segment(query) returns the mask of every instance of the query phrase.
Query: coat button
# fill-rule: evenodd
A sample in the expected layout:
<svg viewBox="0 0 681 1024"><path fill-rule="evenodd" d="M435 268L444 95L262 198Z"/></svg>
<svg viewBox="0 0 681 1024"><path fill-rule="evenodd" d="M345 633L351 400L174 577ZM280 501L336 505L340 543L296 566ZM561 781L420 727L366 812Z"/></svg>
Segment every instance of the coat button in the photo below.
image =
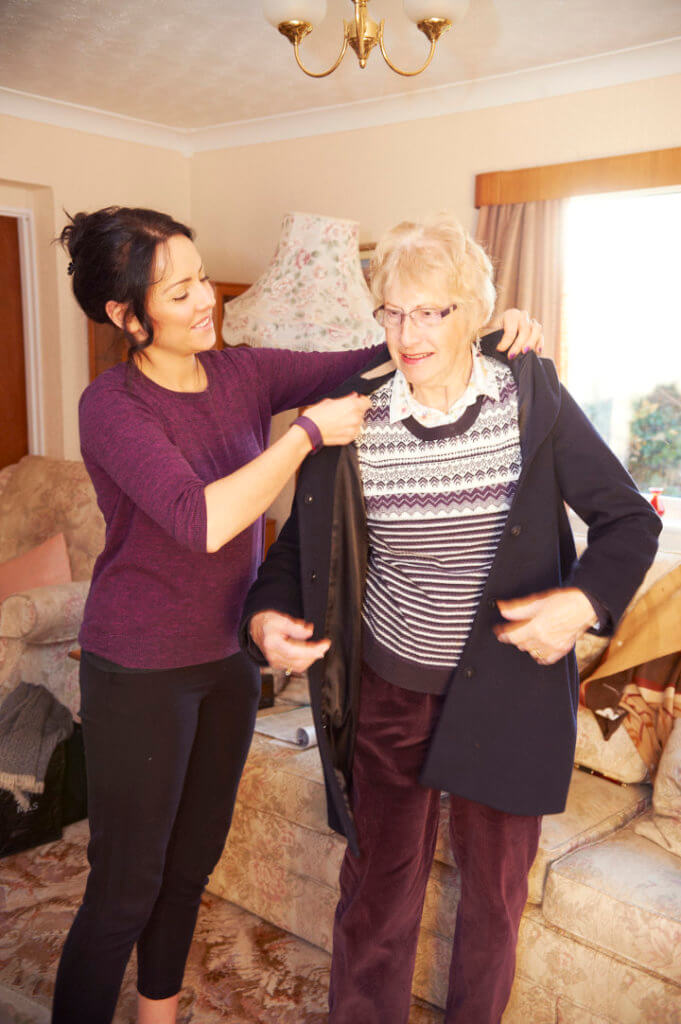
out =
<svg viewBox="0 0 681 1024"><path fill-rule="evenodd" d="M488 607L493 610L497 608L497 603L495 599L489 599L488 602Z"/></svg>
<svg viewBox="0 0 681 1024"><path fill-rule="evenodd" d="M310 573L310 580L312 583L316 582L318 578L318 573L314 570L313 569Z"/></svg>
<svg viewBox="0 0 681 1024"><path fill-rule="evenodd" d="M475 672L474 668L469 666L464 671L464 676L469 679L473 678L475 674Z"/></svg>
<svg viewBox="0 0 681 1024"><path fill-rule="evenodd" d="M522 526L517 524L511 528L510 532L513 537L517 537L521 534L522 530Z"/></svg>
<svg viewBox="0 0 681 1024"><path fill-rule="evenodd" d="M313 503L314 499L314 496L310 493L306 493L304 496L304 503L308 505Z"/></svg>

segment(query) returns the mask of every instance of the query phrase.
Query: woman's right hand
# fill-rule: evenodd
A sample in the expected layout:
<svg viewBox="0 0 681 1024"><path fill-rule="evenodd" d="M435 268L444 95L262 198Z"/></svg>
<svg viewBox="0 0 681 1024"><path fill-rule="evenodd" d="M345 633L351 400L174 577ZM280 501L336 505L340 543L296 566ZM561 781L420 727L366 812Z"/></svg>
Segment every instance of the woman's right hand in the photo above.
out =
<svg viewBox="0 0 681 1024"><path fill-rule="evenodd" d="M304 411L304 415L315 422L321 432L324 445L343 445L351 443L357 436L361 428L364 417L371 405L370 399L354 392L346 396L336 399L325 399L314 405L307 407Z"/></svg>
<svg viewBox="0 0 681 1024"><path fill-rule="evenodd" d="M315 661L323 657L330 647L330 640L310 641L314 627L308 623L277 612L273 610L265 610L252 616L249 623L249 631L252 639L261 651L272 668L298 673L302 673Z"/></svg>

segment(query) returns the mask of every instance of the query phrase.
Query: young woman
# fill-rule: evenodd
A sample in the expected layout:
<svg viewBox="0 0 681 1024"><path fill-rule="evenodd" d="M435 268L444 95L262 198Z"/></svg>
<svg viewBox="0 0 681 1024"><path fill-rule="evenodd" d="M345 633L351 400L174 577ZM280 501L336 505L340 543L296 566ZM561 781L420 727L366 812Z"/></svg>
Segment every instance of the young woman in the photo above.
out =
<svg viewBox="0 0 681 1024"><path fill-rule="evenodd" d="M237 629L241 606L262 554L261 516L310 451L354 440L370 400L355 393L337 400L318 400L369 360L372 350L334 354L258 349L214 350L213 293L189 228L158 212L114 207L74 217L60 237L70 253L74 292L86 315L99 322L112 321L124 330L130 346L128 362L103 373L84 391L80 406L81 449L106 521L106 544L96 564L80 637L82 716L87 761L91 866L85 896L65 944L56 983L52 1024L108 1024L113 1016L122 977L133 946L137 945L139 1024L173 1024L202 889L224 846L259 699L259 672L238 650ZM272 414L314 402L279 441L267 448ZM538 331L524 320L513 350L541 341ZM510 316L513 337L519 316Z"/></svg>

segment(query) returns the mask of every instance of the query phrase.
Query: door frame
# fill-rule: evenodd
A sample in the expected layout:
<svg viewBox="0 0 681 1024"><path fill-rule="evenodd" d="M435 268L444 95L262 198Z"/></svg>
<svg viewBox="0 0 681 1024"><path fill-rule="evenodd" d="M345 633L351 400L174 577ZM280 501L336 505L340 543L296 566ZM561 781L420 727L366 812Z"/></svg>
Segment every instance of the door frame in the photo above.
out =
<svg viewBox="0 0 681 1024"><path fill-rule="evenodd" d="M45 454L43 405L43 384L40 351L40 321L38 297L35 228L34 212L27 209L0 206L0 216L14 217L17 221L19 244L25 362L29 453L34 454Z"/></svg>

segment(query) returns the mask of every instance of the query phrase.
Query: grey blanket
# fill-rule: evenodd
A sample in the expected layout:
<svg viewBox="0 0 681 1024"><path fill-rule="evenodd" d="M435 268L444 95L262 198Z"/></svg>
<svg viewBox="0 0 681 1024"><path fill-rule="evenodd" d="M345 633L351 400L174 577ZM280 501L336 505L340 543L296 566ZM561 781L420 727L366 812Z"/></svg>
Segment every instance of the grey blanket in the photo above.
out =
<svg viewBox="0 0 681 1024"><path fill-rule="evenodd" d="M21 809L25 811L30 808L30 794L43 793L45 776L50 759L58 743L70 736L73 730L73 721L70 711L63 705L43 686L21 682L6 698L0 708L0 788L10 791Z"/></svg>

